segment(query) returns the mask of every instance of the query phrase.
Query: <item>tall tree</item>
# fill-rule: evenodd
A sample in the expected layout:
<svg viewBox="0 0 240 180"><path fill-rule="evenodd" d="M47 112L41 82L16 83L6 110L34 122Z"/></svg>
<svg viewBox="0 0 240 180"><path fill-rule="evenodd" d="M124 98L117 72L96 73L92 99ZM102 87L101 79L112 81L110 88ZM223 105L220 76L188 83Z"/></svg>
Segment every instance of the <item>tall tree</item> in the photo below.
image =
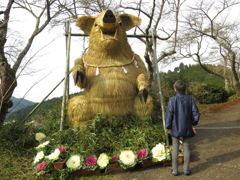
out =
<svg viewBox="0 0 240 180"><path fill-rule="evenodd" d="M7 5L4 10L0 12L3 17L0 21L0 82L0 126L2 125L5 119L6 113L7 115L8 110L12 105L10 98L12 96L13 92L17 85L17 71L19 70L20 66L31 47L33 43L35 37L37 36L48 26L52 19L57 18L61 12L62 8L59 5L57 0L40 0L36 1L18 0L9 0ZM27 40L26 43L22 42L22 47L15 47L19 50L14 54L14 58L12 58L12 53L10 49L6 47L9 28L8 27L11 22L10 19L13 9L13 5L15 10L20 9L27 11L31 17L33 17L35 21L35 26L32 31ZM14 17L15 15L16 17L18 12L21 17L21 11L15 11Z"/></svg>
<svg viewBox="0 0 240 180"><path fill-rule="evenodd" d="M238 9L240 6L240 2L236 0L224 0L218 1L210 0L202 0L200 1L194 1L194 3L187 8L187 11L184 16L182 38L179 45L180 51L185 57L191 57L201 65L203 69L210 73L218 76L225 80L226 83L233 79L233 86L236 91L240 96L240 89L239 70L237 66L240 60L236 58L239 50L239 35L240 22L238 16L232 12L238 13ZM223 71L214 71L203 64L207 63L223 65L224 69ZM230 69L232 75L230 79L226 73L226 69Z"/></svg>
<svg viewBox="0 0 240 180"><path fill-rule="evenodd" d="M1 11L0 13L4 16L3 20L0 20L0 109L0 125L2 124L5 118L5 116L8 110L12 105L12 102L10 101L9 100L15 87L17 85L15 76L16 72L15 70L11 68L5 56L4 49L4 45L5 47L7 33L9 17L12 6L14 0L10 0L7 5L5 11Z"/></svg>

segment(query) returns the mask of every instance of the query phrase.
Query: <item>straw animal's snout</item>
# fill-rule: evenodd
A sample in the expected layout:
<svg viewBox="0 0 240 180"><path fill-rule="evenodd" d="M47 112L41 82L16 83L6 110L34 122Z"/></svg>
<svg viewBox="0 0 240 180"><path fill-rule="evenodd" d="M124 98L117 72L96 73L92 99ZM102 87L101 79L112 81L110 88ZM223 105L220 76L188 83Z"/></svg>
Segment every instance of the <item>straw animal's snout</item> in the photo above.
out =
<svg viewBox="0 0 240 180"><path fill-rule="evenodd" d="M109 40L113 40L117 41L118 31L119 25L121 25L121 22L118 22L118 21L113 11L109 10L107 10L104 14L102 18L102 22L99 22L99 25L96 21L95 26L96 27L98 25L101 33L101 41Z"/></svg>
<svg viewBox="0 0 240 180"><path fill-rule="evenodd" d="M106 23L115 23L116 21L116 20L115 16L111 10L107 10L105 13L104 17L103 18L103 22Z"/></svg>

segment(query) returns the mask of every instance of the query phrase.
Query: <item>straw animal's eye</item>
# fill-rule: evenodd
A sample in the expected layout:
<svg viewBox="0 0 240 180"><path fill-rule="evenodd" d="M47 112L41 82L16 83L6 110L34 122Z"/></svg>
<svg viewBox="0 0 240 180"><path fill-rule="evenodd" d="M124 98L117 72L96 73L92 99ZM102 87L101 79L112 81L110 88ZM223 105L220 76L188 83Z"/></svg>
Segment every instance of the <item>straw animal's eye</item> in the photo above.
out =
<svg viewBox="0 0 240 180"><path fill-rule="evenodd" d="M99 25L97 24L96 22L94 25L95 27Z"/></svg>
<svg viewBox="0 0 240 180"><path fill-rule="evenodd" d="M120 22L119 25L122 26L122 22Z"/></svg>

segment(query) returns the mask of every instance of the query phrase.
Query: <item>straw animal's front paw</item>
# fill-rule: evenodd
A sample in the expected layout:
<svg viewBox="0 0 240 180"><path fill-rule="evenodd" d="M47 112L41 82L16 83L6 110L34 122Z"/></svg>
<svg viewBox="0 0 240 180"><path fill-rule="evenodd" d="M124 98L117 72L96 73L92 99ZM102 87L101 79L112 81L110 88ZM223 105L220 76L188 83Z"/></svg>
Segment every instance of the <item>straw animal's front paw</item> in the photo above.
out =
<svg viewBox="0 0 240 180"><path fill-rule="evenodd" d="M145 88L141 90L138 92L138 97L139 97L141 102L143 102L144 99L144 103L146 103L148 95L148 92Z"/></svg>
<svg viewBox="0 0 240 180"><path fill-rule="evenodd" d="M73 76L75 86L79 81L79 84L82 84L84 80L85 76L81 71L77 71Z"/></svg>

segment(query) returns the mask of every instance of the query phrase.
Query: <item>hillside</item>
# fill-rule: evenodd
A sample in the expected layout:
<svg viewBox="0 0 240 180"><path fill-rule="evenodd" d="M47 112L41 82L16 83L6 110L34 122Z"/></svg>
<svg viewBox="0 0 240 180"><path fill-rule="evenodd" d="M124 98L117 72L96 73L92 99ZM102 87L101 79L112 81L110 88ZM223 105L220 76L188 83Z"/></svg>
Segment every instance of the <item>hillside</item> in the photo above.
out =
<svg viewBox="0 0 240 180"><path fill-rule="evenodd" d="M24 100L20 101L24 103L21 104L19 103L17 107L19 108L12 112L8 115L6 121L15 120L21 121L25 119L25 117L39 104L37 103L36 103L22 99ZM61 101L61 97L57 98L54 98L43 102L39 108L33 114L30 118L30 120L37 120L41 119L42 116L44 116L46 110L48 110L52 108L57 102ZM18 99L13 97L13 98L15 101L15 103L18 102L17 100Z"/></svg>
<svg viewBox="0 0 240 180"><path fill-rule="evenodd" d="M168 102L169 98L175 95L175 93L173 90L173 85L175 81L180 80L184 81L187 87L187 89L186 94L191 95L194 99L197 102L203 104L212 104L217 103L226 102L228 97L234 94L235 92L232 87L233 86L229 86L230 90L231 91L226 91L225 88L225 84L224 80L220 77L212 74L207 73L200 65L185 65L182 63L180 63L179 67L174 67L176 68L172 71L169 70L167 73L162 73L161 75L162 83L162 87L163 93L165 97L165 101ZM221 69L219 66L206 65L214 71Z"/></svg>
<svg viewBox="0 0 240 180"><path fill-rule="evenodd" d="M165 77L167 79L165 80L176 82L174 81L179 79L183 80L186 84L201 83L209 84L220 87L224 87L224 80L219 77L212 74L208 73L199 65L185 65L182 63L180 63L179 67L176 67L173 72L169 70ZM212 69L221 69L217 66L209 65L205 65Z"/></svg>
<svg viewBox="0 0 240 180"><path fill-rule="evenodd" d="M60 97L54 98L44 101L33 114L29 117L28 121L32 121L33 120L37 121L41 121L45 119L45 116L48 111L54 108L54 106L58 105L61 106L62 100L62 96ZM39 103L36 103L29 101L23 99L21 102L26 104L21 104L21 105L18 110L13 111L7 118L6 121L10 121L14 120L21 121L25 119L28 115L38 104ZM81 94L82 92L78 93L76 93L72 94L70 98L73 96ZM13 97L14 101L15 100L18 99ZM16 102L18 102L17 100Z"/></svg>
<svg viewBox="0 0 240 180"><path fill-rule="evenodd" d="M19 98L17 98L13 96L12 95L11 99L13 103L13 107L9 109L9 113L7 114L7 118L8 117L14 112L24 108L28 106L30 106L36 104L36 102L33 102L25 99Z"/></svg>

